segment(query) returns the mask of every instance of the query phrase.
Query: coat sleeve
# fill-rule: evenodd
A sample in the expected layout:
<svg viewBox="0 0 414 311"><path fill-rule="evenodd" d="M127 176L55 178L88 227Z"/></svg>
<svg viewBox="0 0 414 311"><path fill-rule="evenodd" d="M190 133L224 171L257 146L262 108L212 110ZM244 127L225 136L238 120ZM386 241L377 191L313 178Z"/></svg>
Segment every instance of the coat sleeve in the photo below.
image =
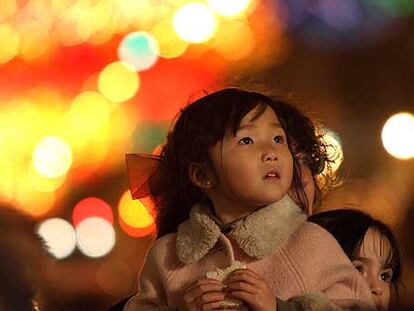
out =
<svg viewBox="0 0 414 311"><path fill-rule="evenodd" d="M138 279L138 293L128 300L123 310L126 311L175 311L175 308L168 307L167 296L164 287L163 276L165 269L163 266L163 261L165 257L165 251L163 247L163 243L158 239L148 251Z"/></svg>
<svg viewBox="0 0 414 311"><path fill-rule="evenodd" d="M292 301L299 302L305 310L375 310L375 305L367 283L354 267L349 259L343 251L339 244L331 234L321 227L312 223L307 223L295 233L291 241L291 245L289 253L293 267L297 272L298 280L302 285L302 294L290 299Z"/></svg>

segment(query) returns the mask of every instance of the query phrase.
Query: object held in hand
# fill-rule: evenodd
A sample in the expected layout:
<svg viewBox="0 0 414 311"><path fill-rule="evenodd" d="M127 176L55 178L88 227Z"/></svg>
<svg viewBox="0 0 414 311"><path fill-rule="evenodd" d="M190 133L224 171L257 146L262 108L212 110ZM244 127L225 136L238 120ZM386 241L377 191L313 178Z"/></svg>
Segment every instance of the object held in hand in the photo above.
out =
<svg viewBox="0 0 414 311"><path fill-rule="evenodd" d="M206 275L207 278L214 279L219 281L222 282L234 271L238 269L245 269L247 268L246 264L243 263L238 261L234 261L230 266L224 269L217 268L216 270L207 272ZM222 309L230 309L228 308L236 309L240 309L244 304L245 303L241 300L228 297L227 297L221 302L220 307Z"/></svg>

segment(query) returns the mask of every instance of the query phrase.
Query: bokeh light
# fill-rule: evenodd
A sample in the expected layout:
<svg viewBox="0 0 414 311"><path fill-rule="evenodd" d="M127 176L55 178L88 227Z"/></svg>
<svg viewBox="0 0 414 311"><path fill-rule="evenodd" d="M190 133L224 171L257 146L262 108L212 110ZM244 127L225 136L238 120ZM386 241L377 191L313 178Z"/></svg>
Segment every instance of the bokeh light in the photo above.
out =
<svg viewBox="0 0 414 311"><path fill-rule="evenodd" d="M376 6L386 11L390 14L397 16L406 16L410 14L414 11L414 2L411 0L361 0L361 2L365 3L371 6Z"/></svg>
<svg viewBox="0 0 414 311"><path fill-rule="evenodd" d="M44 241L45 242L47 251L51 253L54 257L58 259L62 259L68 257L74 250L76 246L76 239L75 232L71 224L64 220L60 218L51 218L40 223L37 229L37 232Z"/></svg>
<svg viewBox="0 0 414 311"><path fill-rule="evenodd" d="M19 180L15 182L14 193L12 204L16 206L18 210L22 211L24 213L36 218L45 216L47 214L52 210L56 201L56 196L54 192L42 192L37 190L33 187L28 179L27 174L18 173L16 176Z"/></svg>
<svg viewBox="0 0 414 311"><path fill-rule="evenodd" d="M158 23L152 28L151 33L158 42L159 51L159 55L164 58L173 58L181 56L187 49L189 45L186 41L182 40L177 34L174 29L173 21L169 19L162 21Z"/></svg>
<svg viewBox="0 0 414 311"><path fill-rule="evenodd" d="M158 58L159 51L157 42L151 34L144 31L137 31L129 34L122 40L118 48L118 56L120 60L126 62L134 67L137 71L141 71L146 70L150 68L157 62Z"/></svg>
<svg viewBox="0 0 414 311"><path fill-rule="evenodd" d="M391 155L396 158L401 159L409 159L414 157L414 115L410 113L405 112L401 112L390 117L385 123L383 127L381 136L383 145L386 151Z"/></svg>
<svg viewBox="0 0 414 311"><path fill-rule="evenodd" d="M217 26L217 21L213 11L207 6L201 3L194 2L186 4L177 10L174 16L174 20L173 21L175 30L182 39L191 43L200 43L208 41L215 33Z"/></svg>
<svg viewBox="0 0 414 311"><path fill-rule="evenodd" d="M7 42L7 44L0 44L0 64L5 63L9 61L15 57L18 52L20 43L20 37L18 32L8 24L0 24L0 37L3 42Z"/></svg>
<svg viewBox="0 0 414 311"><path fill-rule="evenodd" d="M69 114L70 122L74 129L79 132L83 134L92 133L100 128L105 122L109 120L111 111L111 107L109 102L104 96L97 92L93 91L86 91L81 93L73 100Z"/></svg>
<svg viewBox="0 0 414 311"><path fill-rule="evenodd" d="M344 155L340 138L336 133L330 130L326 129L325 128L322 138L324 142L327 146L326 152L327 152L328 157L332 162L329 163L330 169L334 172L338 170L344 159Z"/></svg>
<svg viewBox="0 0 414 311"><path fill-rule="evenodd" d="M23 59L28 60L32 60L38 58L43 55L47 52L49 48L49 44L50 40L48 30L44 25L39 22L34 21L30 21L23 24L19 29L21 35L21 39L20 50L19 54Z"/></svg>
<svg viewBox="0 0 414 311"><path fill-rule="evenodd" d="M147 205L147 206L143 204L142 200L132 200L129 190L122 195L118 208L119 220L121 227L128 235L135 237L140 237L148 235L155 231L155 224L154 219L152 213L152 207Z"/></svg>
<svg viewBox="0 0 414 311"><path fill-rule="evenodd" d="M5 21L12 17L17 12L18 6L16 0L2 0L1 4L0 17L0 24Z"/></svg>
<svg viewBox="0 0 414 311"><path fill-rule="evenodd" d="M84 255L88 257L95 258L102 257L108 254L113 248L116 242L114 229L111 223L102 218L98 217L90 217L80 222L76 228L77 245L79 249Z"/></svg>
<svg viewBox="0 0 414 311"><path fill-rule="evenodd" d="M67 173L72 163L72 153L70 148L65 141L57 137L53 136L49 136L44 138L37 144L33 153L33 164L40 176L44 176L50 178L56 178L63 175Z"/></svg>
<svg viewBox="0 0 414 311"><path fill-rule="evenodd" d="M101 93L108 99L112 101L117 103L129 100L135 95L139 88L139 77L133 67L127 63L123 62L113 62L105 67L102 71L99 76L98 83L98 88Z"/></svg>
<svg viewBox="0 0 414 311"><path fill-rule="evenodd" d="M75 206L73 210L73 214L72 216L73 220L73 224L76 228L80 222L87 218L94 217L99 217L104 219L111 224L113 224L113 213L111 208L109 204L103 200L99 198L93 197L88 197L78 202Z"/></svg>
<svg viewBox="0 0 414 311"><path fill-rule="evenodd" d="M29 168L28 176L31 186L36 190L42 192L52 192L58 189L62 186L66 179L66 175L64 175L54 178L48 178L44 176L39 175L38 171L31 165Z"/></svg>
<svg viewBox="0 0 414 311"><path fill-rule="evenodd" d="M218 34L214 40L216 50L225 58L229 60L235 61L240 60L247 57L253 50L255 46L255 41L254 34L252 30L246 21L240 20L231 20L223 24L221 30ZM237 35L233 34L237 33Z"/></svg>
<svg viewBox="0 0 414 311"><path fill-rule="evenodd" d="M243 12L248 8L251 3L251 0L236 0L238 1L232 0L208 0L208 4L215 10L220 14L224 16L233 16L239 14Z"/></svg>

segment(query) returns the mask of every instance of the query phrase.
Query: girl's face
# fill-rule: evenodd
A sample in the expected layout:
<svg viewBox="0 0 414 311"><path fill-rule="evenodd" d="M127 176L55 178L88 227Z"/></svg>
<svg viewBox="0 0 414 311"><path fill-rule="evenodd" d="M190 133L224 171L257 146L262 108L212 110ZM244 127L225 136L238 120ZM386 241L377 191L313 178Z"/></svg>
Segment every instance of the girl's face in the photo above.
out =
<svg viewBox="0 0 414 311"><path fill-rule="evenodd" d="M390 301L390 288L393 271L392 269L385 266L386 260L391 250L390 244L387 238L375 229L369 228L367 231L358 253L357 258L352 262L356 268L363 276L366 280L370 288L378 310L388 310Z"/></svg>
<svg viewBox="0 0 414 311"><path fill-rule="evenodd" d="M257 108L248 113L242 120L239 129L235 136L229 129L223 139L214 146L210 152L210 156L215 170L215 187L209 190L208 194L216 209L221 206L227 210L232 206L239 210L251 211L265 205L278 201L289 191L292 182L293 168L293 159L289 149L285 132L280 123L276 114L270 107L266 107L264 112L258 116Z"/></svg>

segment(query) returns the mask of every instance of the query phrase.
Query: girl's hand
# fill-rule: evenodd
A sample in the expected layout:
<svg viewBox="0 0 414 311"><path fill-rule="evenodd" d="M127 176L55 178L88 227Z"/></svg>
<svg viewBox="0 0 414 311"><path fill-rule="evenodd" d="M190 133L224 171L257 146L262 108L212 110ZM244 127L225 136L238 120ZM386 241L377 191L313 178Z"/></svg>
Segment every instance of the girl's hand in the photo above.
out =
<svg viewBox="0 0 414 311"><path fill-rule="evenodd" d="M226 280L228 296L246 301L252 311L276 311L277 309L276 297L274 296L272 291L264 280L254 271L247 269L238 269L231 273L230 275Z"/></svg>
<svg viewBox="0 0 414 311"><path fill-rule="evenodd" d="M183 298L186 306L186 311L202 311L219 310L220 302L226 297L223 291L224 285L220 282L213 279L201 279L193 284L186 290Z"/></svg>

